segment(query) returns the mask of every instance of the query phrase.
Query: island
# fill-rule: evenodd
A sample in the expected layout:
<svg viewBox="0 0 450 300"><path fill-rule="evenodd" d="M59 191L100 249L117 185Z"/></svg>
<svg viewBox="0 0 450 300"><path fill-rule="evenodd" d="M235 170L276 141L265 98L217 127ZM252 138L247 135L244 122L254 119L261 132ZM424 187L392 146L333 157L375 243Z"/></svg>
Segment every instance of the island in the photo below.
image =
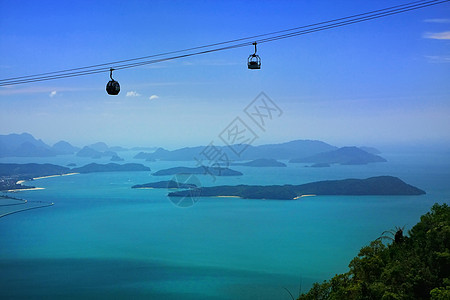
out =
<svg viewBox="0 0 450 300"><path fill-rule="evenodd" d="M123 161L125 160L117 155L113 155L110 160L111 161Z"/></svg>
<svg viewBox="0 0 450 300"><path fill-rule="evenodd" d="M135 189L156 188L160 188L165 189L163 188L176 189L188 189L197 188L197 185L188 183L183 183L171 180L169 181L162 181L150 183L135 185L131 187Z"/></svg>
<svg viewBox="0 0 450 300"><path fill-rule="evenodd" d="M100 164L92 163L81 167L70 169L71 168L50 164L43 164L31 163L27 164L5 163L0 163L0 191L4 191L32 189L39 189L35 187L22 185L23 181L38 179L46 177L62 176L80 173L107 172L145 171L151 171L151 169L141 164L131 163L124 164L122 165L114 163L104 164Z"/></svg>
<svg viewBox="0 0 450 300"><path fill-rule="evenodd" d="M76 156L81 157L88 157L96 159L98 159L105 156L119 156L113 151L108 150L104 151L100 151L88 146L86 146L77 152ZM103 149L100 147L96 148L99 149Z"/></svg>
<svg viewBox="0 0 450 300"><path fill-rule="evenodd" d="M287 167L287 165L274 159L258 159L243 163L234 163L230 164L233 166L237 166L256 167Z"/></svg>
<svg viewBox="0 0 450 300"><path fill-rule="evenodd" d="M32 186L27 186L22 184L21 182L14 179L13 179L4 178L0 179L0 191L8 191L25 190L36 189L36 187Z"/></svg>
<svg viewBox="0 0 450 300"><path fill-rule="evenodd" d="M35 187L22 185L22 181L31 180L34 178L66 174L71 172L71 169L66 167L50 164L44 164L30 163L26 164L6 163L0 163L0 190L4 191L33 189L37 189Z"/></svg>
<svg viewBox="0 0 450 300"><path fill-rule="evenodd" d="M286 200L294 200L305 196L316 195L330 195L367 196L371 195L378 196L386 196L391 195L395 196L406 195L424 195L425 191L406 183L397 177L389 176L379 176L365 179L355 179L333 180L321 181L298 185L278 185L264 186L248 185L226 186L203 187L186 191L178 191L167 194L171 197L185 197L195 192L198 197L238 197L246 199L263 199Z"/></svg>
<svg viewBox="0 0 450 300"><path fill-rule="evenodd" d="M374 154L369 153L357 147L343 147L336 150L329 151L320 153L310 156L301 158L292 159L288 162L293 163L318 163L323 164L325 163L330 164L353 165L362 165L370 163L386 162L386 159Z"/></svg>
<svg viewBox="0 0 450 300"><path fill-rule="evenodd" d="M72 169L65 167L61 166L52 164L45 164L29 163L25 164L7 163L0 163L0 177L5 176L14 176L20 180L28 180L36 177L40 177L54 175L60 175L70 173Z"/></svg>
<svg viewBox="0 0 450 300"><path fill-rule="evenodd" d="M141 164L131 163L122 164L122 165L114 163L102 164L92 163L81 167L72 169L72 172L81 173L107 172L113 172L136 171L150 171L151 169Z"/></svg>
<svg viewBox="0 0 450 300"><path fill-rule="evenodd" d="M194 167L177 167L166 169L160 170L152 174L158 176L172 175L179 174L195 174L202 175L225 176L240 176L244 174L241 172L227 168L221 168L201 166L196 168Z"/></svg>
<svg viewBox="0 0 450 300"><path fill-rule="evenodd" d="M328 163L316 163L309 166L305 166L307 167L318 168L330 167L330 164Z"/></svg>

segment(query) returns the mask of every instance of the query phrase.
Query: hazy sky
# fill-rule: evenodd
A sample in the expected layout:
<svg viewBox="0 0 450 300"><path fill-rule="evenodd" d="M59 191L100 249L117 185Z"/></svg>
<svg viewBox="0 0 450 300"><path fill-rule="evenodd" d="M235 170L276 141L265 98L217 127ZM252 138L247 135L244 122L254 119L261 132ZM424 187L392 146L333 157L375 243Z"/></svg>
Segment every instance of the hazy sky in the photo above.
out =
<svg viewBox="0 0 450 300"><path fill-rule="evenodd" d="M63 139L79 146L100 140L112 145L173 147L209 144L238 116L259 136L257 143L281 142L296 139L319 139L339 146L350 145L378 146L395 143L450 143L450 2L436 6L376 20L260 45L257 50L262 60L262 70L247 70L246 59L253 51L251 46L115 72L113 77L121 83L121 94L109 97L104 90L110 74L101 74L0 88L0 134L28 132L50 144ZM310 24L409 2L383 0L245 1L39 1L0 0L0 79L90 65L171 51ZM243 110L261 91L265 92L284 113L266 124L266 131L262 131L248 120Z"/></svg>

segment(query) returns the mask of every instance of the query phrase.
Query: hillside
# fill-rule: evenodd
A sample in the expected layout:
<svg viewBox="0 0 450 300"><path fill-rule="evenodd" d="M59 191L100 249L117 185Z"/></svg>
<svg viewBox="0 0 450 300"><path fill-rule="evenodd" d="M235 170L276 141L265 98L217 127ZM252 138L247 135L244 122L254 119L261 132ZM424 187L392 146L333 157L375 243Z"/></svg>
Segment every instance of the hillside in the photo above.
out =
<svg viewBox="0 0 450 300"><path fill-rule="evenodd" d="M164 169L156 172L152 174L155 176L160 176L180 174L195 174L204 175L211 174L215 176L239 176L243 175L241 172L226 168L213 168L199 167L195 168L187 167L173 167L175 168Z"/></svg>
<svg viewBox="0 0 450 300"><path fill-rule="evenodd" d="M435 204L428 213L422 216L420 220L409 232L409 236L404 236L402 229L398 228L389 232L383 237L375 240L368 246L362 248L359 253L350 263L348 272L336 275L330 280L319 283L315 283L309 292L300 296L298 300L333 299L430 299L439 300L450 299L450 207L446 204L439 205ZM392 241L387 245L383 244L383 240Z"/></svg>
<svg viewBox="0 0 450 300"><path fill-rule="evenodd" d="M291 163L304 163L327 164L357 165L380 162L386 162L386 160L378 155L372 154L361 149L357 147L343 147L336 150L329 151L320 153L310 156L290 160Z"/></svg>
<svg viewBox="0 0 450 300"><path fill-rule="evenodd" d="M320 141L310 140L296 140L294 141L277 144L271 144L256 146L249 145L238 157L232 152L228 146L215 146L221 153L225 153L229 159L250 160L273 158L271 159L291 159L297 157L305 157L323 152L337 149L338 148ZM170 151L159 147L155 152L151 153L141 152L134 157L137 159L159 160L176 161L183 161L194 160L195 157L200 157L206 146L199 146L195 147L186 147Z"/></svg>
<svg viewBox="0 0 450 300"><path fill-rule="evenodd" d="M106 172L112 172L135 171L148 171L152 170L150 168L140 164L131 163L121 164L123 165L112 163L104 164L100 164L92 163L81 167L72 169L72 172L83 173Z"/></svg>
<svg viewBox="0 0 450 300"><path fill-rule="evenodd" d="M230 164L233 166L237 166L256 167L286 167L286 164L285 164L274 159L257 159L248 162L242 163L234 163Z"/></svg>
<svg viewBox="0 0 450 300"><path fill-rule="evenodd" d="M40 177L44 176L65 174L71 172L70 168L52 164L42 164L32 163L26 164L4 163L0 163L0 177L5 176L13 176L17 177L21 179L30 179L36 177Z"/></svg>
<svg viewBox="0 0 450 300"><path fill-rule="evenodd" d="M176 189L188 189L195 188L198 186L197 185L189 183L183 183L171 180L169 181L162 181L150 183L134 185L131 187L135 189L145 188L149 188Z"/></svg>
<svg viewBox="0 0 450 300"><path fill-rule="evenodd" d="M248 185L226 186L203 187L195 190L199 197L233 196L249 199L263 199L292 200L305 195L421 195L426 193L424 191L408 184L396 177L388 176L380 176L363 179L353 179L337 180L321 181L298 185L284 185L258 186ZM179 191L168 194L170 196L177 197L183 197L188 196L189 191Z"/></svg>

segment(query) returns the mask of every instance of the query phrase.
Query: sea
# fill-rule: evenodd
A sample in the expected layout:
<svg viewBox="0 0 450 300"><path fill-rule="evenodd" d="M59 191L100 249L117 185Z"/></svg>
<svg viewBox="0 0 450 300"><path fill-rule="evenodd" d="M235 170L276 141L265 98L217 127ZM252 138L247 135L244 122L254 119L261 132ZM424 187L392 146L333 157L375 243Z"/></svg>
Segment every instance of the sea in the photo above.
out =
<svg viewBox="0 0 450 300"><path fill-rule="evenodd" d="M151 168L151 172L120 172L79 174L38 179L24 184L44 188L7 194L28 201L27 205L55 204L47 207L14 213L0 218L0 299L7 299L227 299L291 299L308 290L314 282L321 282L339 273L347 272L349 263L359 250L388 230L403 226L406 232L420 220L420 216L428 212L433 203L450 203L450 154L388 153L382 155L389 162L364 165L334 165L328 168L312 168L302 164L286 163L287 167L268 168L232 167L245 175L237 177L213 177L209 175L198 175L197 179L202 186L250 184L263 185L308 183L314 181L392 175L426 191L427 195L415 196L312 196L290 201L274 200L251 200L219 197L197 198L190 205L180 206L167 196L168 189L131 189L133 185L164 180L170 180L173 176L153 176L152 172L171 167L196 165L193 161L171 162L163 161L149 162L133 159L135 152L118 152L128 162L141 163ZM1 158L0 162L31 163L75 164L79 167L92 162L109 163L107 158L95 160L67 155L47 158ZM26 206L2 205L0 215Z"/></svg>

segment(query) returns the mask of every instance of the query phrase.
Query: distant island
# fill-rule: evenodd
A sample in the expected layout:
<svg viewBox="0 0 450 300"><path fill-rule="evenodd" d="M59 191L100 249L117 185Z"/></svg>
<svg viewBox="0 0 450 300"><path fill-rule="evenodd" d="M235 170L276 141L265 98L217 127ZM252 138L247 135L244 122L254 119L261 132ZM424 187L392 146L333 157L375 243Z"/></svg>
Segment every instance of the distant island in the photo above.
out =
<svg viewBox="0 0 450 300"><path fill-rule="evenodd" d="M231 163L232 166L237 166L256 167L287 167L287 165L274 159L257 159L248 162L242 163Z"/></svg>
<svg viewBox="0 0 450 300"><path fill-rule="evenodd" d="M309 140L296 140L284 143L260 145L258 146L247 145L246 150L239 156L238 160L251 160L272 158L281 160L286 158L286 160L298 157L305 157L319 153L338 149L336 147L321 141ZM138 159L154 160L175 161L190 161L201 155L207 146L197 146L195 147L186 147L173 150L169 150L162 148L158 148L153 152L140 152L133 158ZM229 146L216 146L217 150L225 154L230 158L236 159L236 155L231 151Z"/></svg>
<svg viewBox="0 0 450 300"><path fill-rule="evenodd" d="M47 145L41 140L35 139L31 134L24 133L18 134L0 135L0 157L50 157L58 155L72 154L79 150L79 148L75 147L64 141L58 142L52 146Z"/></svg>
<svg viewBox="0 0 450 300"><path fill-rule="evenodd" d="M66 174L72 172L70 168L52 164L44 164L30 163L26 164L6 163L0 163L0 177L15 176L19 178L18 180L28 180L37 177Z"/></svg>
<svg viewBox="0 0 450 300"><path fill-rule="evenodd" d="M214 150L226 156L232 161L257 161L262 159L287 160L292 163L322 163L352 165L359 165L387 161L379 155L380 151L372 147L345 147L341 148L316 140L295 140L276 144L268 144L255 146L251 145L245 145L245 149L238 158L232 150L233 146L216 146ZM0 135L0 157L50 157L58 155L75 155L81 157L96 159L111 157L111 161L121 161L122 159L117 155L117 151L125 151L129 149L118 146L108 146L104 141L88 145L82 148L76 147L65 141L60 141L51 146L27 133L17 134ZM148 152L141 152L134 156L135 159L142 159L148 161L193 161L201 156L208 146L197 146L195 147L185 147L173 150L153 147L135 147L130 149L134 151L150 151ZM241 166L256 167L271 167L271 165L263 165L261 161L253 163L246 163ZM237 148L243 145L236 145Z"/></svg>
<svg viewBox="0 0 450 300"><path fill-rule="evenodd" d="M79 151L78 151L76 155L79 157L88 157L96 159L100 158L105 156L118 157L117 153L113 151L109 150L103 151L99 151L94 149L89 146L85 146L84 148Z"/></svg>
<svg viewBox="0 0 450 300"><path fill-rule="evenodd" d="M144 188L160 188L165 189L163 188L176 189L186 189L197 188L197 185L188 183L183 183L171 180L169 181L162 181L150 183L135 185L131 187L135 189Z"/></svg>
<svg viewBox="0 0 450 300"><path fill-rule="evenodd" d="M408 184L396 177L388 176L379 176L365 179L350 179L321 181L298 185L280 185L262 186L248 185L226 186L202 187L194 190L199 197L207 197L228 196L239 197L247 199L261 199L292 200L297 199L303 196L312 195L346 195L350 196L357 195L361 196L366 195L372 195L376 196L383 195L393 195L397 196L402 195L421 195L426 193L422 190ZM178 191L169 193L169 197L187 197L192 191Z"/></svg>
<svg viewBox="0 0 450 300"><path fill-rule="evenodd" d="M132 163L122 164L122 165L114 163L102 164L91 163L82 167L72 169L72 172L81 173L105 172L112 172L135 171L150 171L151 169L141 164Z"/></svg>
<svg viewBox="0 0 450 300"><path fill-rule="evenodd" d="M41 177L64 175L75 173L111 172L134 171L149 171L151 169L141 164L131 163L121 165L113 163L105 164L98 164L94 163L86 165L82 167L70 169L70 168L52 164L42 164L32 163L26 164L4 163L0 163L0 191L9 190L29 189L34 187L22 185L21 181L32 180Z"/></svg>
<svg viewBox="0 0 450 300"><path fill-rule="evenodd" d="M48 145L41 140L34 138L30 133L23 133L21 134L16 134L0 135L0 157L51 157L59 155L72 155L76 153L78 157L84 157L99 158L103 156L113 156L118 151L127 151L128 149L118 146L110 147L102 142L95 143L87 146L80 150L80 148L72 145L65 141L59 141L52 146Z"/></svg>
<svg viewBox="0 0 450 300"><path fill-rule="evenodd" d="M301 158L293 159L288 162L293 163L304 163L327 164L357 165L369 164L368 163L386 162L386 160L378 155L367 152L357 147L343 147L336 150L325 152L320 153L310 156Z"/></svg>
<svg viewBox="0 0 450 300"><path fill-rule="evenodd" d="M113 155L110 160L111 161L123 161L125 160L117 155Z"/></svg>
<svg viewBox="0 0 450 300"><path fill-rule="evenodd" d="M22 184L22 181L28 180L32 180L33 178L46 176L67 174L71 172L70 168L60 166L51 164L40 164L32 163L26 164L4 163L0 163L0 191L11 190L32 189L36 188L32 186L26 186Z"/></svg>
<svg viewBox="0 0 450 300"><path fill-rule="evenodd" d="M193 167L175 167L173 168L165 169L157 171L152 175L159 176L171 175L180 174L196 174L205 175L210 174L216 176L239 176L243 175L243 173L228 168L198 167L197 168Z"/></svg>
<svg viewBox="0 0 450 300"><path fill-rule="evenodd" d="M316 163L314 164L313 164L309 166L306 167L319 168L329 167L332 166L328 163Z"/></svg>

